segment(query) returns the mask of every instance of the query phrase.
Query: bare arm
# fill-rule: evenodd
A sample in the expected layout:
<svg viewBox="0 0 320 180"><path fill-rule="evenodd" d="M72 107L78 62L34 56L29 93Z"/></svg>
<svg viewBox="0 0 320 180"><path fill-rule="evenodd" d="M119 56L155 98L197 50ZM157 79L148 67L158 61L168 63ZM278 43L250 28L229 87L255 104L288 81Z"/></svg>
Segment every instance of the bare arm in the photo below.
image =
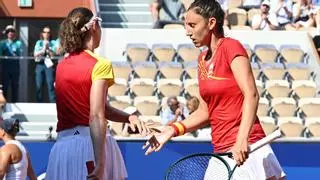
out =
<svg viewBox="0 0 320 180"><path fill-rule="evenodd" d="M242 113L242 118L239 129L235 145L233 146L231 150L233 154L234 158L237 162L238 166L242 164L248 156L248 143L249 135L256 117L256 113L259 100L259 96L255 83L249 60L245 57L241 56L237 56L231 64L231 68L238 85L242 92L244 97ZM238 70L241 69L241 71Z"/></svg>
<svg viewBox="0 0 320 180"><path fill-rule="evenodd" d="M109 105L110 104L105 104L105 111L106 109L105 114L107 119L112 121L119 122L124 122L129 123L129 116L131 115L125 112L115 108Z"/></svg>
<svg viewBox="0 0 320 180"><path fill-rule="evenodd" d="M0 179L3 179L6 174L7 173L9 164L11 160L10 153L9 154L5 147L2 147L4 148L0 149Z"/></svg>
<svg viewBox="0 0 320 180"><path fill-rule="evenodd" d="M105 146L106 140L105 136L106 132L105 107L105 100L108 84L106 80L94 80L91 87L90 98L90 118L89 122L90 132L91 137L93 146L95 160L96 166L92 174L95 174L99 179L101 175L105 164L104 159Z"/></svg>
<svg viewBox="0 0 320 180"><path fill-rule="evenodd" d="M34 172L31 161L29 153L27 153L28 163L28 165L27 174L30 180L37 180L37 178Z"/></svg>
<svg viewBox="0 0 320 180"><path fill-rule="evenodd" d="M244 57L240 56L235 58L231 64L231 68L234 74L234 76L244 96L242 115L242 120L240 126L238 135L238 139L248 139L250 131L254 122L256 119L256 113L259 100L259 97L257 89L255 83L249 60ZM239 71L240 68L243 71Z"/></svg>

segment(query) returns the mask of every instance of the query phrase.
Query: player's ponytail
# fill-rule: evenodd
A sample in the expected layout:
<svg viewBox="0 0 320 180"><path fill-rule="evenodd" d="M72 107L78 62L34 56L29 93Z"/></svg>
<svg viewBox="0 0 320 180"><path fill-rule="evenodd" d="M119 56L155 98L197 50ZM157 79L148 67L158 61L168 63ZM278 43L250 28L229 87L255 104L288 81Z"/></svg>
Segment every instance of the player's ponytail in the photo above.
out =
<svg viewBox="0 0 320 180"><path fill-rule="evenodd" d="M88 22L89 22L92 17L93 17L93 13L89 9L85 8L76 8L72 10L61 24L59 33L60 43L61 46L63 51L68 53L72 53L80 51L84 49L84 44L86 37L87 36L89 32L82 32L81 29Z"/></svg>

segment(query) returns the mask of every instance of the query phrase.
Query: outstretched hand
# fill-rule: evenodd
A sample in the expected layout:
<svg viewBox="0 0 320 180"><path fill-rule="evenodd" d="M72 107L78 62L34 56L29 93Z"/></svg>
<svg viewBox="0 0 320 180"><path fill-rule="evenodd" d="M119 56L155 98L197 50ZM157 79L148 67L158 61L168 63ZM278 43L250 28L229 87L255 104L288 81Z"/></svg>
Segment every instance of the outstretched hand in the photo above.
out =
<svg viewBox="0 0 320 180"><path fill-rule="evenodd" d="M136 131L136 127L137 128L139 133L142 135L148 135L146 134L150 133L150 131L148 127L146 127L145 123L137 118L139 117L135 115L130 115L129 118L130 128L134 131Z"/></svg>
<svg viewBox="0 0 320 180"><path fill-rule="evenodd" d="M167 126L161 133L157 133L153 135L152 136L145 144L143 147L143 149L147 149L145 153L145 155L147 155L153 152L156 152L160 150L167 141L171 139L174 135L174 131L173 127L169 126Z"/></svg>

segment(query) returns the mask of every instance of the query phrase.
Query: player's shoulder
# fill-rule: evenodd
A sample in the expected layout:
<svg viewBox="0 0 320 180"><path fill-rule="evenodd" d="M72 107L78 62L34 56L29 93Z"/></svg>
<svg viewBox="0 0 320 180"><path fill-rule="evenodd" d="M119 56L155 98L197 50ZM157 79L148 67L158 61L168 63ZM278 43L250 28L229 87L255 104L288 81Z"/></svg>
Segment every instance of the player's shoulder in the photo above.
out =
<svg viewBox="0 0 320 180"><path fill-rule="evenodd" d="M224 48L230 48L231 45L231 47L234 46L232 47L237 46L235 47L243 46L241 42L239 40L231 38L226 38L223 40L223 44Z"/></svg>
<svg viewBox="0 0 320 180"><path fill-rule="evenodd" d="M110 60L95 53L91 51L87 50L84 51L92 57L92 58L96 59L98 63L106 64L110 64L111 66L111 62Z"/></svg>

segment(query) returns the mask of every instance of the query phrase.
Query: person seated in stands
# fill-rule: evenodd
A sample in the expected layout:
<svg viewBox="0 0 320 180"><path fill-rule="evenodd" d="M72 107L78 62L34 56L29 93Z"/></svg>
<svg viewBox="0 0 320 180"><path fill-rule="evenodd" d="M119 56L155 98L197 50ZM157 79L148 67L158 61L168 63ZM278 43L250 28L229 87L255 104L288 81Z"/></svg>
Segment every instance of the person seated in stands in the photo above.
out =
<svg viewBox="0 0 320 180"><path fill-rule="evenodd" d="M257 30L276 30L278 27L279 26L276 15L272 12L270 12L270 3L268 0L264 0L261 5L260 7L261 13L259 14L254 15L252 19L252 29Z"/></svg>
<svg viewBox="0 0 320 180"><path fill-rule="evenodd" d="M161 121L163 125L166 125L174 123L174 122L184 120L189 114L188 109L178 101L177 97L173 96L168 98L167 103L168 107L164 109L165 110L161 112Z"/></svg>
<svg viewBox="0 0 320 180"><path fill-rule="evenodd" d="M195 96L191 96L193 97L190 97L187 101L186 105L189 112L189 115L193 113L194 111L198 109L200 103L199 99Z"/></svg>
<svg viewBox="0 0 320 180"><path fill-rule="evenodd" d="M151 11L154 23L154 27L152 28L162 28L167 24L183 24L185 9L184 4L179 0L153 0L150 7L150 11Z"/></svg>
<svg viewBox="0 0 320 180"><path fill-rule="evenodd" d="M310 0L298 0L296 4L293 5L293 19L294 23L291 25L297 30L302 27L308 28L309 27L313 27L315 24L316 9L315 8L311 2Z"/></svg>
<svg viewBox="0 0 320 180"><path fill-rule="evenodd" d="M292 13L293 8L293 4L291 0L278 0L276 4L276 7L274 7L274 11L277 17L277 20L281 29L284 29L284 26L291 23L292 21L293 14Z"/></svg>

